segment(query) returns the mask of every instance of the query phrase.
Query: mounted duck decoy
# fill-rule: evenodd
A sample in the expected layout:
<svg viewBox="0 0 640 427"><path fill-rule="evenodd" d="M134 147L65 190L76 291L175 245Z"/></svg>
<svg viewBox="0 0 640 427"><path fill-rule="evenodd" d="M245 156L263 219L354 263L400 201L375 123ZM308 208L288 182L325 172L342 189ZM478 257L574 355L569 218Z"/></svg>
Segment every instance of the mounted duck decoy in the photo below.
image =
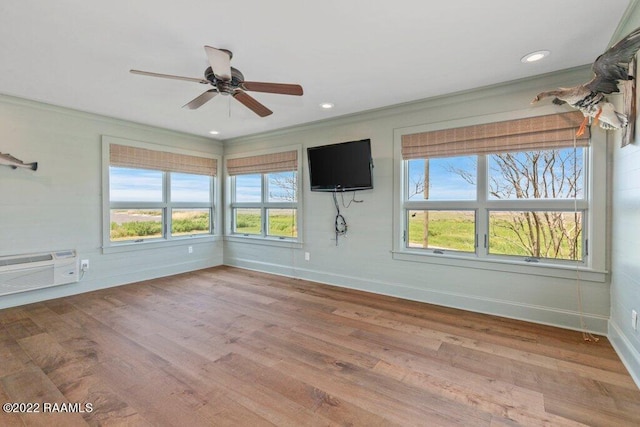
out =
<svg viewBox="0 0 640 427"><path fill-rule="evenodd" d="M600 122L600 127L606 130L625 128L629 119L626 115L615 110L613 104L607 101L606 95L619 92L619 82L634 79L628 72L628 66L640 47L640 28L637 28L598 57L592 65L594 76L592 80L584 84L569 88L563 88L539 93L531 103L535 103L547 97L554 97L553 103L560 105L567 103L572 107L581 111L585 117L577 132L577 136L583 135L590 118L594 119L593 124Z"/></svg>

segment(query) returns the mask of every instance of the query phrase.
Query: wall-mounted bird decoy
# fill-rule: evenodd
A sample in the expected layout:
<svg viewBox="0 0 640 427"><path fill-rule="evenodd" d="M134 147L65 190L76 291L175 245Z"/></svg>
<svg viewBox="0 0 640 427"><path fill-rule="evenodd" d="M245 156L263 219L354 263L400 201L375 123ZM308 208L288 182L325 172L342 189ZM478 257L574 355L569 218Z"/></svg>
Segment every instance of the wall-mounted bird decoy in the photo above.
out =
<svg viewBox="0 0 640 427"><path fill-rule="evenodd" d="M633 59L640 46L640 27L629 34L598 57L593 64L592 69L594 76L592 80L584 84L569 88L563 88L539 93L531 103L535 103L547 97L554 97L553 103L560 105L566 103L582 112L585 118L577 132L578 137L583 134L590 118L592 118L594 124L600 121L600 127L607 130L614 129L620 129L626 126L629 119L626 115L615 110L613 105L606 100L606 95L620 91L618 86L620 81L631 80L635 77L628 75L628 65Z"/></svg>
<svg viewBox="0 0 640 427"><path fill-rule="evenodd" d="M28 163L24 163L24 162L14 157L7 153L0 153L0 165L4 165L9 166L13 169L22 168L30 169L36 171L38 166L37 162Z"/></svg>

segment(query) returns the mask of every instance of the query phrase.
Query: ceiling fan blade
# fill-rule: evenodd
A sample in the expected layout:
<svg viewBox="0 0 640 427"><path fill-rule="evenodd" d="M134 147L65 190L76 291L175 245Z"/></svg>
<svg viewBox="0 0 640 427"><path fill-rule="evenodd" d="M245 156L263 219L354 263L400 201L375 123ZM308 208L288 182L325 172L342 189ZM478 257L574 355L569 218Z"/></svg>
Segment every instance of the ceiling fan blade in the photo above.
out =
<svg viewBox="0 0 640 427"><path fill-rule="evenodd" d="M217 89L212 89L203 93L188 103L183 106L183 108L193 109L197 109L218 94Z"/></svg>
<svg viewBox="0 0 640 427"><path fill-rule="evenodd" d="M225 81L231 81L231 68L230 63L231 55L226 51L222 50L209 46L205 46L205 51L214 74L218 79Z"/></svg>
<svg viewBox="0 0 640 427"><path fill-rule="evenodd" d="M132 69L129 71L134 74L156 77L181 80L195 82L203 84L210 84L207 80L200 78L195 78L172 75L156 73Z"/></svg>
<svg viewBox="0 0 640 427"><path fill-rule="evenodd" d="M299 96L303 95L303 89L300 85L294 84L272 83L258 82L254 82L244 81L241 85L245 90L252 91L269 93L290 95L294 95Z"/></svg>
<svg viewBox="0 0 640 427"><path fill-rule="evenodd" d="M261 117L265 117L274 113L254 98L249 95L241 90L238 90L233 93L234 98L250 109L255 113Z"/></svg>

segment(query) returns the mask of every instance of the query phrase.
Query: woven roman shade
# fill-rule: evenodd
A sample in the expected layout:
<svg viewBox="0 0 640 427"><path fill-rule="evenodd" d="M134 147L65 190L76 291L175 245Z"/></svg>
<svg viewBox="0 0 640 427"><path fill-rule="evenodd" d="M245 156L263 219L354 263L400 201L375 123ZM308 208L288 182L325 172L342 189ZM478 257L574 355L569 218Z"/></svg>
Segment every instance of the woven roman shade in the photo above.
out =
<svg viewBox="0 0 640 427"><path fill-rule="evenodd" d="M403 160L411 159L499 153L513 151L533 151L572 147L574 143L578 146L587 146L589 142L589 131L580 137L576 137L576 132L584 117L580 111L565 113L549 115L442 130L403 135L401 140L402 154Z"/></svg>
<svg viewBox="0 0 640 427"><path fill-rule="evenodd" d="M212 176L216 176L217 172L217 163L216 159L188 155L114 144L110 144L110 165L120 167L149 169Z"/></svg>
<svg viewBox="0 0 640 427"><path fill-rule="evenodd" d="M265 173L289 171L293 171L297 170L298 164L298 151L290 151L254 156L227 159L227 172L230 176L244 174Z"/></svg>

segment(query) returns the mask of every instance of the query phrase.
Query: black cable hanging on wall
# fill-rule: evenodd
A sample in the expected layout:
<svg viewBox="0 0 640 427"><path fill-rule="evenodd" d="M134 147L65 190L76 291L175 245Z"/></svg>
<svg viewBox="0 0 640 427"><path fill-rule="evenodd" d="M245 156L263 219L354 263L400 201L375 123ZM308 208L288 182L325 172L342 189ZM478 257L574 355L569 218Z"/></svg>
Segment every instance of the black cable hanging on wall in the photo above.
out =
<svg viewBox="0 0 640 427"><path fill-rule="evenodd" d="M347 234L347 225L346 221L344 217L341 213L339 204L337 199L336 192L333 192L332 194L337 213L336 216L334 226L335 226L336 242L336 247L338 244L338 240L339 236Z"/></svg>

